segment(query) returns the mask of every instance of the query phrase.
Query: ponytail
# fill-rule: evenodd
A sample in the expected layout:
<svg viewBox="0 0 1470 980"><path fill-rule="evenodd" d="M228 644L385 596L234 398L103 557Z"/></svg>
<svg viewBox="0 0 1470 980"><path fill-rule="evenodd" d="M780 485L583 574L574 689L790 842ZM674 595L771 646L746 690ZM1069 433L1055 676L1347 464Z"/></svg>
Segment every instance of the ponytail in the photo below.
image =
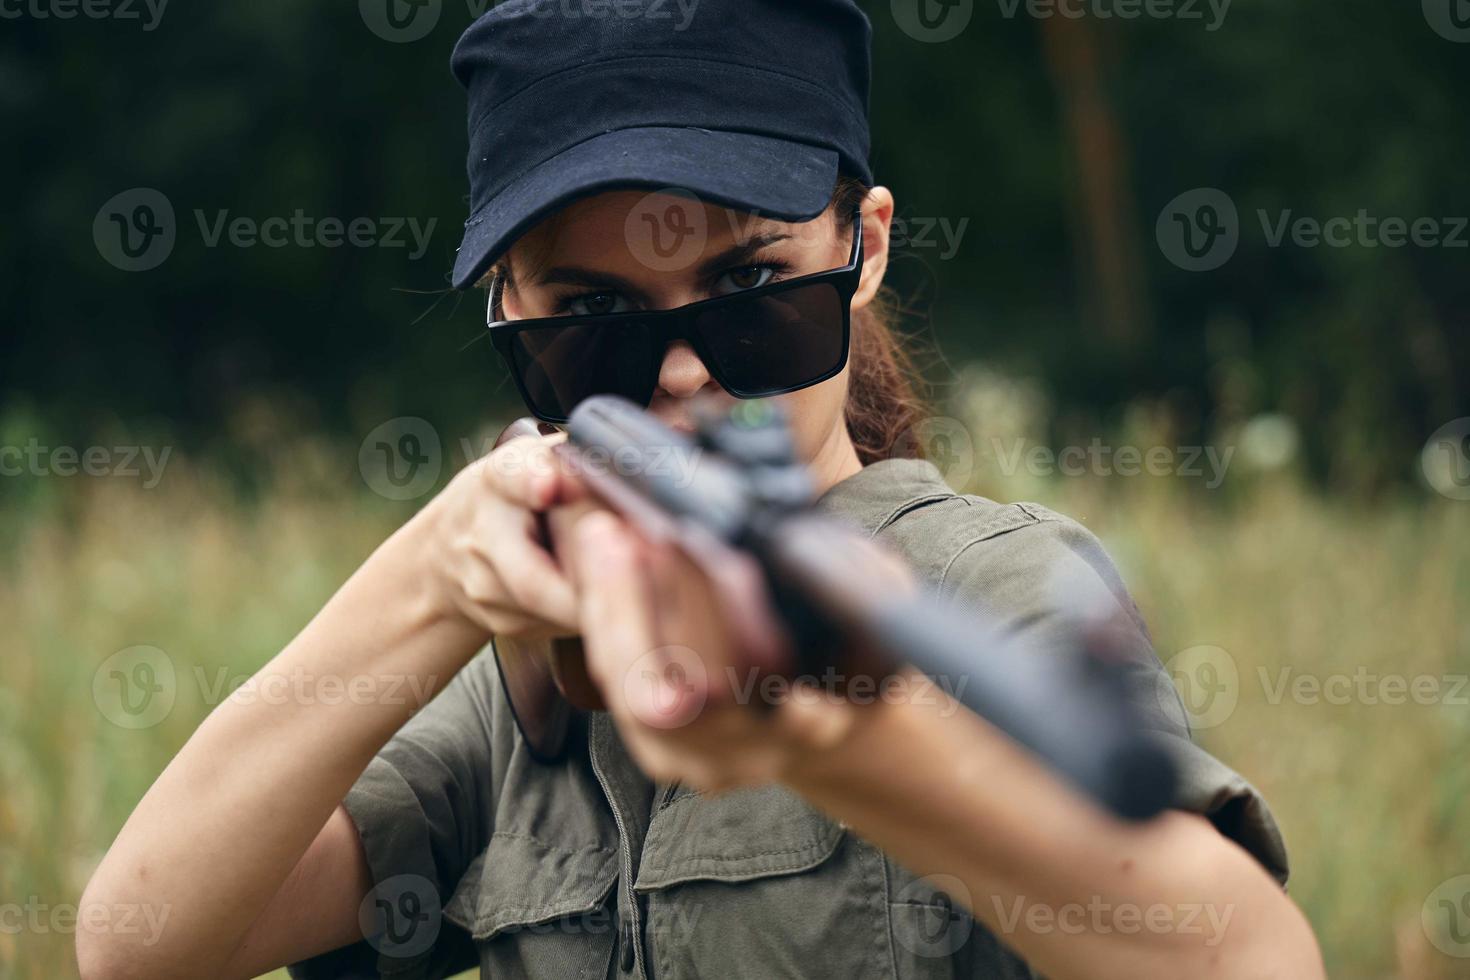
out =
<svg viewBox="0 0 1470 980"><path fill-rule="evenodd" d="M853 316L851 348L849 358L849 388L845 410L846 425L859 458L864 466L888 458L921 458L923 449L918 443L916 426L932 414L922 393L923 381L907 339L899 329L900 307L894 292L887 286L881 288L871 302ZM859 181L845 176L839 179L832 203L836 215L851 214L859 208L869 189Z"/></svg>

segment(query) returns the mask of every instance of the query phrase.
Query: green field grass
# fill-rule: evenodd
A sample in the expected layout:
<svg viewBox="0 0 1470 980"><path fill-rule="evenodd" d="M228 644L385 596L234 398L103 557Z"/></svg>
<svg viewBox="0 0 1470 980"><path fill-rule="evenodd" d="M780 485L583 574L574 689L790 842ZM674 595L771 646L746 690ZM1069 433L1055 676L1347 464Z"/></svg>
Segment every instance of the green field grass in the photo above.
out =
<svg viewBox="0 0 1470 980"><path fill-rule="evenodd" d="M1036 499L1083 521L1104 539L1125 573L1166 660L1199 646L1222 649L1237 674L1235 709L1199 737L1265 791L1285 830L1293 860L1291 892L1317 928L1333 977L1462 978L1470 975L1470 962L1435 950L1420 916L1437 885L1470 870L1470 691L1454 689L1454 678L1470 672L1470 504L1412 492L1371 504L1332 502L1287 475L1243 477L1214 492L1171 478L1004 477L982 467L969 485L997 496ZM220 680L231 687L277 651L411 508L372 496L356 473L356 447L300 445L243 491L217 469L175 460L157 489L114 478L11 482L0 523L0 896L0 977L45 980L73 975L72 934L50 912L77 900L84 882L137 800L211 706ZM162 649L177 669L177 698L167 717L142 731L118 727L94 702L93 678L108 656L137 644ZM1433 703L1395 703L1385 677L1435 680ZM1291 694L1301 676L1352 685L1348 698ZM1198 651L1174 662L1188 672Z"/></svg>

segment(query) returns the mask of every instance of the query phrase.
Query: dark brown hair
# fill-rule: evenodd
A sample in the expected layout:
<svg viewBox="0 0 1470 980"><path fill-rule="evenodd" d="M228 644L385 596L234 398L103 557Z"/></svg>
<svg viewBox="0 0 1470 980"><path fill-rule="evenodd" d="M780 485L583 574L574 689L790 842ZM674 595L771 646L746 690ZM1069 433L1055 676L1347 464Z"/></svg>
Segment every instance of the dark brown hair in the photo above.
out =
<svg viewBox="0 0 1470 980"><path fill-rule="evenodd" d="M871 303L854 314L849 362L849 387L845 409L846 425L861 463L865 466L882 459L897 457L917 458L922 455L915 427L931 413L924 393L924 382L908 340L900 330L901 306L892 288L883 285ZM868 188L858 180L844 176L839 179L831 205L836 216L849 215L858 209L868 194Z"/></svg>

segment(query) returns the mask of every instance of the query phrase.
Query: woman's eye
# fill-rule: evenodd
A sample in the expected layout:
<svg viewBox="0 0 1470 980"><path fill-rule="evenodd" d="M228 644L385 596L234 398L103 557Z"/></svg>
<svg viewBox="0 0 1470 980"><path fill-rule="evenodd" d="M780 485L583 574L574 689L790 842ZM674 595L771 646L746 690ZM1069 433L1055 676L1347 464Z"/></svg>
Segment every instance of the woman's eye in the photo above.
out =
<svg viewBox="0 0 1470 980"><path fill-rule="evenodd" d="M563 305L567 314L578 316L597 316L623 312L630 308L618 294L609 292L597 292L571 298Z"/></svg>
<svg viewBox="0 0 1470 980"><path fill-rule="evenodd" d="M770 265L754 265L731 270L723 275L716 285L715 294L720 295L757 288L770 282L776 270Z"/></svg>

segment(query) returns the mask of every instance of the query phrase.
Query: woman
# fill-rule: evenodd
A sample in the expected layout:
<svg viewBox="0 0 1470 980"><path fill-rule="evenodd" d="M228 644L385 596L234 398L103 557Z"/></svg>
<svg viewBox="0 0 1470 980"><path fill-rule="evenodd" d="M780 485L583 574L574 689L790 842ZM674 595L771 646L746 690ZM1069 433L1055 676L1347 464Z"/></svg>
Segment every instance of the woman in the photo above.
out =
<svg viewBox="0 0 1470 980"><path fill-rule="evenodd" d="M1067 608L1111 609L1137 668L1140 704L1185 763L1181 809L1142 825L1119 824L1080 800L987 725L910 676L912 697L862 705L795 696L763 713L728 695L671 725L660 690L635 682L642 655L671 643L695 651L715 678L741 654L699 577L589 502L577 479L551 462L550 439L520 438L473 465L376 552L306 628L250 684L253 691L292 676L349 678L361 691L444 690L426 706L401 697L232 699L211 715L143 799L90 883L84 903L138 904L168 911L156 945L81 930L77 949L84 977L248 976L295 961L298 976L437 976L475 965L494 977L1000 977L1321 977L1323 968L1309 926L1281 890L1286 860L1266 806L1239 776L1191 744L1179 704L1156 696L1161 670L1133 604L1096 540L1074 523L1033 505L1004 505L952 493L926 461L887 457L918 413L903 359L877 310L895 202L867 171L868 21L849 0L704 0L684 22L657 17L661 4L571 9L512 0L480 18L459 43L453 64L470 97L472 211L455 270L455 285L490 284L492 331L532 411L558 420L587 393L612 390L644 401L660 420L687 429L692 399L777 394L827 510L847 518L903 557L914 574L1041 640L1067 628ZM555 635L583 635L591 674L610 710L589 716L585 739L560 763L534 761L516 731L486 640ZM800 315L762 318L740 293L783 297ZM725 317L682 308L726 296ZM550 552L536 530L543 512L555 531ZM826 274L827 300L802 277Z"/></svg>

